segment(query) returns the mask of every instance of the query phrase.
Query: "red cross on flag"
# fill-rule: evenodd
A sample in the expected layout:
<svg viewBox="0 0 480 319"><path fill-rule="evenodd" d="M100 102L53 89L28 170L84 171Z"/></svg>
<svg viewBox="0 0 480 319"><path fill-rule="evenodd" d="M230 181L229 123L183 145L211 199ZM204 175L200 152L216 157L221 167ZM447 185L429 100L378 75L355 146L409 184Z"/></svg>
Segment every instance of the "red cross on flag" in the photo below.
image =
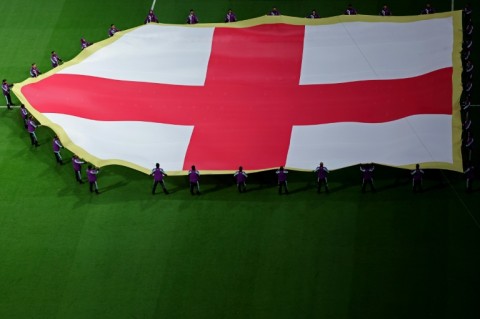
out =
<svg viewBox="0 0 480 319"><path fill-rule="evenodd" d="M310 170L323 160L332 170L368 161L405 168L420 162L424 166L461 170L459 99L461 90L460 79L461 16L457 13L446 13L430 17L337 17L315 21L285 17L265 17L234 24L182 26L150 24L120 33L87 49L75 59L36 79L30 79L16 87L16 93L38 119L57 133L68 148L97 165L120 164L146 172L158 161L169 172L182 172L194 164L203 171L218 173L234 170L240 165L251 171L269 169L283 165L293 169Z"/></svg>

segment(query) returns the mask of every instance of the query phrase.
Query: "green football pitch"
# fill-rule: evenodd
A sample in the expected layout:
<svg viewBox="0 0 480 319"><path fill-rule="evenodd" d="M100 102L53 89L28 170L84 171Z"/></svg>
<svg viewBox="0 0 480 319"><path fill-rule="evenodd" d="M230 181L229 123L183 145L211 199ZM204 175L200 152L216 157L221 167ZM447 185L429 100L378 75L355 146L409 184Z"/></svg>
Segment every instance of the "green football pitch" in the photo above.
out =
<svg viewBox="0 0 480 319"><path fill-rule="evenodd" d="M57 166L50 145L53 132L44 126L38 129L40 148L31 148L29 138L22 125L19 110L0 110L0 318L383 318L480 318L480 191L466 194L463 174L433 170L426 171L423 194L412 194L408 171L376 166L377 193L361 194L358 166L330 172L330 194L316 194L313 174L292 172L289 178L291 195L278 196L273 171L250 174L247 194L237 194L232 176L202 176L202 196L190 196L185 176L167 177L166 184L172 194L151 196L151 177L123 167L105 166L99 177L100 195L91 194L86 186L75 182L71 165ZM27 78L30 64L36 62L41 70L50 70L49 54L54 49L66 61L80 52L80 37L95 42L103 40L111 23L124 30L141 24L151 4L150 0L121 1L103 0L15 0L0 2L0 77L19 83ZM157 1L155 11L162 22L183 23L190 8L195 9L202 22L221 22L225 11L232 7L240 19L263 15L275 5L286 15L304 16L314 7L324 16L338 15L348 3L338 0L321 3L310 1L204 1L186 1ZM417 14L425 3L421 1L395 1L389 4L395 14ZM371 1L354 4L364 14L377 14L383 2ZM439 10L449 10L451 1L431 2ZM63 155L68 163L72 154L64 150Z"/></svg>

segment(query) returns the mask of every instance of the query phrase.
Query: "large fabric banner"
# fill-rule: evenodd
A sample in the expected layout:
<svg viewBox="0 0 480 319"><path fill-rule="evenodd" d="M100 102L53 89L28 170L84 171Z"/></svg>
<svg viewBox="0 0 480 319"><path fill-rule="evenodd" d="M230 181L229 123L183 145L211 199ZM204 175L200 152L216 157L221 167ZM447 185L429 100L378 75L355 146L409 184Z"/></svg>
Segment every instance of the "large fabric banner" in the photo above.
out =
<svg viewBox="0 0 480 319"><path fill-rule="evenodd" d="M147 173L157 161L168 171L180 174L193 165L207 173L221 173L234 170L240 165L250 171L270 169L282 165L292 169L311 170L322 160L331 170L369 161L396 167L410 167L420 162L423 167L461 170L459 98L461 93L461 15L457 12L429 16L385 18L364 16L327 18L320 21L285 17L265 17L237 23L188 26L151 24L118 33L113 37L88 48L73 60L39 77L15 86L15 93L41 123L52 128L69 149L98 166L118 163Z"/></svg>

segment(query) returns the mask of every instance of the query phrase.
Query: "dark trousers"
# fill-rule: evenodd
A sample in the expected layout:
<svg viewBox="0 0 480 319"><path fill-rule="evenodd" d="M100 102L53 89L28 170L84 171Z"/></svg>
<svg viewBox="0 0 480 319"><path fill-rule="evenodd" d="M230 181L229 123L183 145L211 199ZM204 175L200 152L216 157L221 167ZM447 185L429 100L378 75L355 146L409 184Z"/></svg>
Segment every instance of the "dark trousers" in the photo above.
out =
<svg viewBox="0 0 480 319"><path fill-rule="evenodd" d="M466 191L468 192L472 192L473 188L473 178L467 178L466 181Z"/></svg>
<svg viewBox="0 0 480 319"><path fill-rule="evenodd" d="M369 180L363 179L362 182L362 192L365 192L366 190L366 186L369 185L370 185L370 188L374 193L376 190L373 183L373 179L367 179Z"/></svg>
<svg viewBox="0 0 480 319"><path fill-rule="evenodd" d="M246 192L246 183L244 182L239 182L241 183L237 183L237 188L240 193L245 192Z"/></svg>
<svg viewBox="0 0 480 319"><path fill-rule="evenodd" d="M8 93L9 94L4 94L6 101L8 110L9 109L11 109L11 107L13 104L11 99L11 95Z"/></svg>
<svg viewBox="0 0 480 319"><path fill-rule="evenodd" d="M54 153L56 160L57 163L63 165L63 161L61 156L59 152L54 152Z"/></svg>
<svg viewBox="0 0 480 319"><path fill-rule="evenodd" d="M412 190L414 193L418 191L418 192L422 192L423 191L422 184L422 180L413 180L412 183Z"/></svg>
<svg viewBox="0 0 480 319"><path fill-rule="evenodd" d="M320 193L322 186L323 185L324 185L327 193L329 192L328 184L327 182L327 178L321 178L323 179L318 179L317 182L317 192Z"/></svg>
<svg viewBox="0 0 480 319"><path fill-rule="evenodd" d="M94 192L98 194L99 193L98 188L97 182L95 181L93 182L89 182L89 186L90 192L96 191Z"/></svg>
<svg viewBox="0 0 480 319"><path fill-rule="evenodd" d="M38 145L38 140L37 140L35 132L29 132L30 137L31 141L31 145L34 145L36 148Z"/></svg>
<svg viewBox="0 0 480 319"><path fill-rule="evenodd" d="M80 170L76 171L78 170L74 170L75 177L77 182L78 182L82 184L83 184L82 177L81 179L81 174Z"/></svg>
<svg viewBox="0 0 480 319"><path fill-rule="evenodd" d="M278 188L279 186L278 190L279 194L282 194L282 190L285 189L285 193L287 194L289 193L287 185L287 181L281 181L283 182L278 182Z"/></svg>
<svg viewBox="0 0 480 319"><path fill-rule="evenodd" d="M163 190L165 194L168 194L168 192L166 188L163 180L161 181L154 181L152 190L152 194L155 194L156 189L158 184L160 184L161 185Z"/></svg>
<svg viewBox="0 0 480 319"><path fill-rule="evenodd" d="M197 182L190 182L190 192L193 196L195 193L194 191L196 188L197 194L200 194L199 183Z"/></svg>

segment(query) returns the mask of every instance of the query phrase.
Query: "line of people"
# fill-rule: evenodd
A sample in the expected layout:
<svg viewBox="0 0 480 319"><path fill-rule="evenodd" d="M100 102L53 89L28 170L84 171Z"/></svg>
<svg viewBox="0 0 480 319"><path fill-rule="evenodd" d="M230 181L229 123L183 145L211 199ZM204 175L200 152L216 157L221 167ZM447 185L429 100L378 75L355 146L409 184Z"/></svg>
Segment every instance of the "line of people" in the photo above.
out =
<svg viewBox="0 0 480 319"><path fill-rule="evenodd" d="M471 102L470 102L473 84L473 72L474 66L471 59L473 46L473 30L472 9L469 3L467 4L462 11L463 19L462 18L463 28L462 61L463 72L462 73L462 87L463 89L461 98L462 122L462 140L463 158L468 160L464 164L464 172L467 178L466 183L467 192L471 192L473 187L474 172L475 168L473 164L473 154L474 148L473 127L470 114L470 110Z"/></svg>
<svg viewBox="0 0 480 319"><path fill-rule="evenodd" d="M186 24L196 24L200 22L198 17L193 9L190 9L186 19ZM235 13L229 8L224 18L225 23L237 22L237 18ZM145 19L144 22L146 24L154 22L154 23L158 23L159 21L153 10L150 10ZM436 13L436 10L432 7L430 3L426 3L425 7L421 9L419 13L423 15ZM345 15L355 15L359 14L358 10L351 4L348 4L346 9L342 13ZM379 16L392 16L393 14L388 5L384 4L379 11ZM317 19L321 18L317 10L314 9L304 17L311 19ZM267 12L267 15L272 16L278 16L282 15L277 7L273 7L270 11ZM109 32L109 36L113 36L117 31L113 24ZM470 3L466 6L470 7Z"/></svg>

